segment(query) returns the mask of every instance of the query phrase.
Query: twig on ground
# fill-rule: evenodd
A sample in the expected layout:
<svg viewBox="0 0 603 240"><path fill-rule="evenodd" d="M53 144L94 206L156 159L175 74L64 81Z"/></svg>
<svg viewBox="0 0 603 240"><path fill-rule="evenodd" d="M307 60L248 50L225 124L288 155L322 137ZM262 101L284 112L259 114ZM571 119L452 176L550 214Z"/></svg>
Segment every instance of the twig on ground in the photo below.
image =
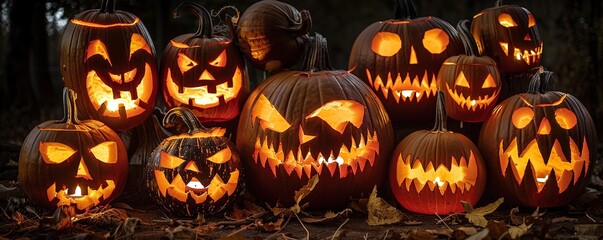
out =
<svg viewBox="0 0 603 240"><path fill-rule="evenodd" d="M454 231L454 230L450 228L440 216L436 213L435 214L440 220L438 221L441 221L449 230Z"/></svg>
<svg viewBox="0 0 603 240"><path fill-rule="evenodd" d="M333 240L339 231L349 220L349 218L347 218L336 230L331 239L332 240Z"/></svg>

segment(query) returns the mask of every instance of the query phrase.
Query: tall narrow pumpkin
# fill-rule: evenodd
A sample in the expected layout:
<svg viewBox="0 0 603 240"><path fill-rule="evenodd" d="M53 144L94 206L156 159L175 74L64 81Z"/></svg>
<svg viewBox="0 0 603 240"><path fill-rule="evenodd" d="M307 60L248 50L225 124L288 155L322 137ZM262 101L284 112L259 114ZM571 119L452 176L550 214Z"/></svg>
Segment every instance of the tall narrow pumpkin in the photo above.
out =
<svg viewBox="0 0 603 240"><path fill-rule="evenodd" d="M278 202L287 205L293 204L295 192L305 184L315 175L319 175L319 181L315 188L304 200L310 203L311 209L335 209L345 207L351 199L369 195L374 186L384 183L389 154L393 146L393 131L389 119L377 97L362 81L352 74L343 70L334 70L329 66L326 40L317 34L309 42L302 70L283 71L268 78L251 94L243 109L238 128L236 142L247 171L249 189L255 197L272 205Z"/></svg>
<svg viewBox="0 0 603 240"><path fill-rule="evenodd" d="M418 123L432 120L435 112L435 94L437 90L436 77L443 62L449 57L464 53L463 44L455 28L445 21L433 16L418 18L411 0L396 0L395 19L375 22L362 31L355 41L351 51L349 62L349 69L372 88L384 105L396 128L401 127L403 123Z"/></svg>
<svg viewBox="0 0 603 240"><path fill-rule="evenodd" d="M157 72L157 61L152 40L142 21L136 16L131 13L114 9L114 0L103 0L100 9L88 10L77 15L67 23L62 39L60 61L61 71L66 87L74 90L78 95L77 103L82 117L102 121L111 128L119 131L129 129L141 124L152 112L155 104L158 87Z"/></svg>
<svg viewBox="0 0 603 240"><path fill-rule="evenodd" d="M436 123L432 130L421 130L410 134L400 142L394 151L390 165L389 176L390 187L397 201L409 211L426 214L447 214L451 212L463 212L464 209L460 201L466 201L473 205L479 200L485 188L486 178L486 169L485 164L477 147L468 138L461 134L446 130L446 113L443 93L440 91L437 97Z"/></svg>
<svg viewBox="0 0 603 240"><path fill-rule="evenodd" d="M191 2L183 2L174 11L174 16L179 17L182 11L189 11L197 17L199 24L197 32L178 36L170 41L165 48L161 62L161 80L163 92L163 96L168 107L172 108L181 106L191 109L202 122L225 122L237 117L249 91L249 83L246 65L243 57L235 44L229 37L214 35L210 13L201 5Z"/></svg>
<svg viewBox="0 0 603 240"><path fill-rule="evenodd" d="M479 146L486 159L490 178L489 183L497 189L497 193L502 194L508 202L530 207L556 207L565 205L581 194L595 165L597 140L595 125L589 113L579 100L569 94L557 91L547 91L548 82L553 73L540 70L531 80L528 92L515 95L497 105L490 117L484 124L480 135Z"/></svg>

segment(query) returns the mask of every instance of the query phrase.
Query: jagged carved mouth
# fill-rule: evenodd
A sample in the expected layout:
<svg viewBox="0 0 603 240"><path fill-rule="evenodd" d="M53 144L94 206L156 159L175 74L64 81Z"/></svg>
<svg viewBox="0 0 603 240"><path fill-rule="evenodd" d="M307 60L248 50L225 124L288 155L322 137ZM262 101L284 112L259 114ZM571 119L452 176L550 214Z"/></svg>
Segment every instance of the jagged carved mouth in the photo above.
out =
<svg viewBox="0 0 603 240"><path fill-rule="evenodd" d="M529 163L531 165L533 180L537 186L540 193L549 180L549 176L552 170L560 193L565 191L573 180L574 184L579 180L583 170L586 176L589 165L589 149L585 138L584 138L581 151L573 139L569 138L570 150L570 156L569 161L564 154L561 145L557 139L554 143L548 161L545 162L536 139L532 140L524 149L520 155L517 143L517 138L514 138L505 151L503 145L503 141L500 142L499 153L501 168L504 177L509 164L517 183L522 183Z"/></svg>
<svg viewBox="0 0 603 240"><path fill-rule="evenodd" d="M417 158L411 165L411 155L407 156L404 160L401 155L398 157L396 174L398 186L400 187L405 186L408 192L413 183L417 192L421 192L426 185L429 186L429 191L433 192L437 187L442 196L449 187L453 194L458 190L463 194L465 191L469 191L476 183L478 173L477 162L471 150L468 162L463 156L457 161L453 156L450 170L442 164L435 169L431 162L425 168Z"/></svg>
<svg viewBox="0 0 603 240"><path fill-rule="evenodd" d="M423 97L428 98L435 95L437 91L437 83L435 74L428 74L426 70L421 79L419 75L412 77L408 72L405 77L400 75L400 73L388 73L387 77L378 75L373 78L369 70L367 68L366 72L369 83L377 92L381 92L386 99L390 97L389 92L390 92L397 104L401 100L405 102L408 101L413 101L420 102Z"/></svg>
<svg viewBox="0 0 603 240"><path fill-rule="evenodd" d="M523 50L518 48L513 48L513 51L509 51L509 48L508 43L499 42L501 48L507 56L512 56L516 59L518 60L522 60L527 64L529 65L533 63L539 62L543 49L543 43L540 44L540 46L533 49L527 49Z"/></svg>
<svg viewBox="0 0 603 240"><path fill-rule="evenodd" d="M354 175L359 172L363 172L367 165L373 166L375 157L379 154L379 142L375 131L371 135L368 130L366 134L361 134L360 140L356 142L353 137L349 148L343 143L337 152L331 152L328 157L319 152L313 152L309 150L305 152L299 149L296 151L283 152L281 144L275 146L269 142L267 136L262 139L258 137L255 144L254 157L255 163L260 165L265 168L270 167L274 176L277 176L276 170L278 166L282 166L289 176L294 172L301 179L303 173L310 179L313 168L320 176L324 166L330 173L332 177L335 173L336 169L339 169L339 178L345 178L350 173Z"/></svg>
<svg viewBox="0 0 603 240"><path fill-rule="evenodd" d="M456 89L451 89L446 82L446 88L448 93L452 98L456 104L467 110L475 111L477 109L481 110L487 108L497 98L500 92L500 87L491 95L479 96L475 99L470 96L464 96L463 93L458 93Z"/></svg>
<svg viewBox="0 0 603 240"><path fill-rule="evenodd" d="M92 104L99 114L104 116L113 118L118 117L122 119L142 114L145 110L151 97L153 80L151 74L151 67L147 62L144 69L144 75L139 85L134 89L127 91L114 90L105 84L94 70L88 72L86 79L86 87L89 98ZM133 70L121 76L125 83L131 82L137 72ZM112 81L115 81L115 75L111 75Z"/></svg>
<svg viewBox="0 0 603 240"><path fill-rule="evenodd" d="M60 184L58 190L56 182L51 185L47 190L47 197L49 201L53 201L55 198L59 200L57 206L68 206L74 204L78 210L83 210L88 208L99 204L101 198L107 198L111 195L115 188L115 184L113 180L105 180L106 187L100 186L96 189L93 189L89 187L83 186L84 189L82 190L79 185L74 190L70 190L61 185Z"/></svg>
<svg viewBox="0 0 603 240"><path fill-rule="evenodd" d="M218 84L213 88L207 86L191 87L182 87L182 92L180 92L180 88L174 81L171 75L171 70L168 68L166 85L169 94L174 100L179 102L182 104L187 104L190 106L205 109L215 107L228 102L234 99L238 96L242 86L242 75L241 70L237 67L232 78L224 83ZM202 80L210 83L213 81Z"/></svg>
<svg viewBox="0 0 603 240"><path fill-rule="evenodd" d="M235 191L237 187L239 178L239 170L237 169L230 173L229 181L225 183L219 175L215 175L207 186L206 186L196 178L194 176L186 183L178 173L171 182L168 181L163 171L159 170L154 170L154 173L158 188L163 197L170 196L177 199L181 202L186 202L189 196L198 204L204 203L208 196L215 202L217 201L226 195L231 196Z"/></svg>

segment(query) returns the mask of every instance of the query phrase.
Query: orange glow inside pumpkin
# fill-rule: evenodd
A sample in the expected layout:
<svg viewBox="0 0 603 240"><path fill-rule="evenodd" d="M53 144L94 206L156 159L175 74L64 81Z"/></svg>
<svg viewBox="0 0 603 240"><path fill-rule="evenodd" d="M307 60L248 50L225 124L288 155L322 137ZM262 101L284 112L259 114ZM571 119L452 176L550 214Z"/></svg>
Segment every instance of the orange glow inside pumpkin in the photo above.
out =
<svg viewBox="0 0 603 240"><path fill-rule="evenodd" d="M512 121L513 125L519 129L525 128L532 120L534 117L534 113L532 109L528 107L521 107L514 111L513 115L512 116Z"/></svg>
<svg viewBox="0 0 603 240"><path fill-rule="evenodd" d="M231 158L232 154L230 148L224 148L213 155L207 158L208 161L218 164L222 164L228 162Z"/></svg>
<svg viewBox="0 0 603 240"><path fill-rule="evenodd" d="M90 149L91 153L100 161L106 163L115 163L117 162L118 154L117 146L116 142L111 141L107 141L102 143L101 143L94 147Z"/></svg>
<svg viewBox="0 0 603 240"><path fill-rule="evenodd" d="M340 133L343 133L348 123L352 123L355 127L359 128L362 124L364 117L364 106L354 101L339 100L335 100L327 103L322 106L314 111L305 118L306 120L314 117L318 117L327 123L332 128Z"/></svg>
<svg viewBox="0 0 603 240"><path fill-rule="evenodd" d="M540 44L540 46L533 49L524 49L524 50L517 48L513 48L512 52L509 51L508 43L504 42L499 42L499 44L505 55L510 56L512 56L508 54L512 53L514 55L512 55L516 60L523 61L528 65L536 62L539 61L541 55L543 50L543 43Z"/></svg>
<svg viewBox="0 0 603 240"><path fill-rule="evenodd" d="M68 189L57 189L56 183L53 183L47 190L47 195L48 201L52 201L55 199L59 200L56 206L64 206L75 205L78 210L84 210L91 207L99 204L101 197L105 199L109 198L113 192L115 188L115 184L113 180L106 180L106 188L101 186L97 189L91 189L89 186L87 189L87 194L83 195L81 189L79 185L75 188L74 194L70 195L68 193ZM80 191L78 195L78 187Z"/></svg>
<svg viewBox="0 0 603 240"><path fill-rule="evenodd" d="M447 188L450 188L451 192L455 193L457 189L462 193L471 189L476 183L478 172L477 163L471 150L468 160L462 155L458 161L453 156L450 170L441 163L436 169L430 161L425 168L418 158L411 165L411 155L407 156L405 160L400 154L397 160L396 178L399 186L405 186L407 191L410 191L410 186L414 184L416 191L420 193L427 184L430 191L435 191L436 186L443 196Z"/></svg>
<svg viewBox="0 0 603 240"><path fill-rule="evenodd" d="M199 131L192 134L187 133L183 133L179 135L174 135L167 138L166 137L166 141L169 140L179 139L184 138L194 138L215 137L222 137L226 133L226 129L217 127L213 128L206 132L204 131Z"/></svg>
<svg viewBox="0 0 603 240"><path fill-rule="evenodd" d="M66 145L61 143L55 142L40 142L39 146L39 150L43 159L46 164L58 164L63 162L68 159L77 152L77 151Z"/></svg>
<svg viewBox="0 0 603 240"><path fill-rule="evenodd" d="M534 16L530 13L528 13L528 27L532 27L536 25L536 22Z"/></svg>
<svg viewBox="0 0 603 240"><path fill-rule="evenodd" d="M400 38L397 34L389 32L378 32L374 37L371 44L371 50L381 56L390 57L394 55L401 49L402 43Z"/></svg>
<svg viewBox="0 0 603 240"><path fill-rule="evenodd" d="M519 26L517 24L509 14L505 13L501 13L498 17L499 24L507 28Z"/></svg>
<svg viewBox="0 0 603 240"><path fill-rule="evenodd" d="M449 43L449 37L446 33L446 32L441 29L437 28L435 28L425 32L423 40L423 44L424 46L430 53L435 54L439 54L446 50L447 47Z"/></svg>
<svg viewBox="0 0 603 240"><path fill-rule="evenodd" d="M225 102L235 99L239 94L242 87L243 78L241 70L237 67L232 78L232 87L228 87L228 82L225 82L216 86L216 93L210 93L207 86L191 87L183 87L183 92L179 93L179 86L174 81L171 76L171 70L167 69L167 78L166 85L169 95L177 101L181 103L192 103L195 107L199 107L205 109L219 106L220 100L220 96L224 98ZM214 78L206 69L201 75L199 80L214 80Z"/></svg>
<svg viewBox="0 0 603 240"><path fill-rule="evenodd" d="M235 191L238 184L239 176L240 174L238 169L230 173L229 181L225 183L219 175L215 175L207 187L203 186L198 179L192 178L188 183L184 183L180 174L177 174L171 182L169 182L161 170L155 170L154 172L160 193L165 197L169 195L182 202L186 202L189 195L197 204L204 203L208 196L215 202L226 195L231 196Z"/></svg>
<svg viewBox="0 0 603 240"><path fill-rule="evenodd" d="M575 114L570 110L566 108L560 108L555 110L555 118L560 127L567 130L572 129L577 123L577 118Z"/></svg>
<svg viewBox="0 0 603 240"><path fill-rule="evenodd" d="M500 92L500 89L496 90L493 94L489 95L479 96L473 96L469 95L465 96L457 90L452 88L446 82L446 88L447 92L456 104L468 110L475 111L479 109L483 109L491 105L498 96ZM455 81L455 87L462 87L469 88L471 87L463 71L462 70ZM482 88L492 88L497 86L495 81L491 74L489 74L484 81Z"/></svg>
<svg viewBox="0 0 603 240"><path fill-rule="evenodd" d="M287 121L272 104L263 94L261 94L254 105L251 112L252 122L255 122L258 118L260 127L264 130L269 129L281 133L289 129L291 125Z"/></svg>
<svg viewBox="0 0 603 240"><path fill-rule="evenodd" d="M139 18L136 17L131 23L120 23L108 24L104 24L88 22L77 19L72 19L71 21L73 24L85 26L95 28L103 28L122 27L128 27L133 26L139 22Z"/></svg>
<svg viewBox="0 0 603 240"><path fill-rule="evenodd" d="M392 95L397 104L402 100L403 102L412 101L420 102L423 97L428 98L435 95L438 89L437 87L437 83L435 74L429 75L426 69L421 79L418 75L411 79L409 74L402 76L398 73L396 74L388 73L387 76L376 75L375 77L372 76L369 69L365 69L370 86L374 88L376 92L381 92L386 99L390 98L389 92L393 93Z"/></svg>

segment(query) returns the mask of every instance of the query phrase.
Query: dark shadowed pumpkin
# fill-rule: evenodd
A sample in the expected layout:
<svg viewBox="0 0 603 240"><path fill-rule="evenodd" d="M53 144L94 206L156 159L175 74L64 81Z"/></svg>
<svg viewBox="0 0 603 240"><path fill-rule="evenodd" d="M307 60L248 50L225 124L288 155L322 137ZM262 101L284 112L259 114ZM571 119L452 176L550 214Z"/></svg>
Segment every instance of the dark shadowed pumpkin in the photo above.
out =
<svg viewBox="0 0 603 240"><path fill-rule="evenodd" d="M247 170L249 189L255 197L272 205L278 202L287 205L294 204L294 192L303 186L313 175L319 175L319 181L315 188L304 200L310 203L309 207L313 209L333 209L345 207L350 199L369 195L373 187L384 182L389 154L393 146L393 132L389 119L377 97L360 79L344 70L334 70L329 66L326 40L317 34L309 40L302 70L283 71L268 78L251 94L243 109L237 132L237 144Z"/></svg>
<svg viewBox="0 0 603 240"><path fill-rule="evenodd" d="M464 209L460 201L466 201L473 205L479 200L485 188L486 180L486 169L485 164L477 147L468 138L461 134L446 130L446 113L443 93L439 91L437 104L436 123L432 130L421 130L410 134L399 143L392 156L389 179L389 184L393 194L398 202L409 211L426 214L447 214L451 212L463 212Z"/></svg>
<svg viewBox="0 0 603 240"><path fill-rule="evenodd" d="M543 44L536 23L534 16L526 9L522 7L514 5L504 5L503 0L496 0L495 7L486 9L482 11L474 16L471 29L477 43L480 53L494 59L497 63L501 73L518 72L522 72L540 65L540 61L543 48Z"/></svg>
<svg viewBox="0 0 603 240"><path fill-rule="evenodd" d="M60 61L61 71L66 87L74 90L78 95L77 103L82 117L99 120L116 130L125 130L141 124L151 113L155 104L158 89L157 66L154 47L150 35L139 18L128 12L114 10L114 0L103 0L101 9L87 10L77 15L67 23L62 40Z"/></svg>
<svg viewBox="0 0 603 240"><path fill-rule="evenodd" d="M555 207L565 205L582 193L595 164L596 130L592 119L584 106L572 95L557 91L547 91L546 87L552 74L541 69L540 73L535 74L530 84L528 92L513 96L496 106L491 116L484 124L480 135L479 146L486 159L490 178L490 184L498 189L497 193L502 194L508 202L530 207Z"/></svg>
<svg viewBox="0 0 603 240"><path fill-rule="evenodd" d="M246 65L243 57L235 44L229 37L214 35L210 13L202 6L192 2L183 2L174 11L174 16L178 17L182 11L188 11L192 13L198 18L199 26L197 32L178 36L170 41L165 48L161 62L161 81L163 89L163 96L169 108L181 106L186 107L193 111L201 122L222 122L230 120L238 116L245 99L249 91L249 83Z"/></svg>
<svg viewBox="0 0 603 240"><path fill-rule="evenodd" d="M50 120L39 125L32 130L23 143L19 159L19 181L25 194L33 201L46 208L53 208L72 205L80 211L109 202L121 193L126 181L128 168L128 160L125 146L117 134L106 125L99 121L93 120L78 120L74 92L65 88L63 95L64 116L62 120Z"/></svg>
<svg viewBox="0 0 603 240"><path fill-rule="evenodd" d="M376 22L364 29L356 39L352 48L349 61L349 67L353 74L357 76L371 87L383 103L396 128L400 127L404 123L418 123L433 119L435 111L435 94L437 90L436 77L443 62L449 57L464 53L463 43L453 26L441 19L431 16L418 18L411 0L396 0L396 10L395 19Z"/></svg>
<svg viewBox="0 0 603 240"><path fill-rule="evenodd" d="M151 197L160 205L171 214L183 216L196 216L200 214L211 215L226 209L234 202L244 186L242 167L239 159L239 155L233 143L224 136L224 129L219 128L205 129L189 109L180 107L169 110L163 120L163 126L170 126L178 115L188 127L188 132L166 138L153 152L147 170L147 186L150 190Z"/></svg>
<svg viewBox="0 0 603 240"><path fill-rule="evenodd" d="M501 90L501 85L500 74L494 60L486 56L479 56L477 50L474 39L466 26L469 22L467 19L458 23L457 28L465 45L466 54L451 57L446 60L441 67L438 76L438 88L443 91L446 99L446 107L448 115L453 119L470 122L483 122L489 117L492 110L496 104Z"/></svg>
<svg viewBox="0 0 603 240"><path fill-rule="evenodd" d="M254 67L268 72L290 67L302 59L307 35L311 28L312 24L310 13L306 10L299 11L292 6L286 3L274 0L262 0L252 5L245 10L238 21L236 28L238 39L238 44L241 50Z"/></svg>

